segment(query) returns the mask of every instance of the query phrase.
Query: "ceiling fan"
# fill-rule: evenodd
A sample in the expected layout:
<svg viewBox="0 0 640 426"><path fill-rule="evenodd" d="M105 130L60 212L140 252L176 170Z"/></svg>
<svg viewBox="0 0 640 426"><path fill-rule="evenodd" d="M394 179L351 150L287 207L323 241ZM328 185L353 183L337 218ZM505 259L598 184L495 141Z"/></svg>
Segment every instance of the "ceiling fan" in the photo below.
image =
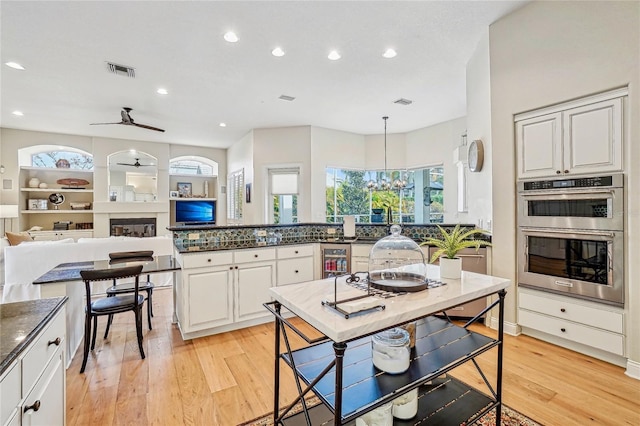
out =
<svg viewBox="0 0 640 426"><path fill-rule="evenodd" d="M135 163L125 163L119 162L117 163L118 165L131 166L138 168L141 167L154 166L150 164L142 164L139 162L139 158L134 159L136 160Z"/></svg>
<svg viewBox="0 0 640 426"><path fill-rule="evenodd" d="M102 123L91 123L91 125L103 125L112 124L129 125L143 128L147 129L161 132L165 132L165 130L155 127L134 122L134 119L130 116L129 112L133 109L128 107L123 107L121 113L122 120L120 122Z"/></svg>

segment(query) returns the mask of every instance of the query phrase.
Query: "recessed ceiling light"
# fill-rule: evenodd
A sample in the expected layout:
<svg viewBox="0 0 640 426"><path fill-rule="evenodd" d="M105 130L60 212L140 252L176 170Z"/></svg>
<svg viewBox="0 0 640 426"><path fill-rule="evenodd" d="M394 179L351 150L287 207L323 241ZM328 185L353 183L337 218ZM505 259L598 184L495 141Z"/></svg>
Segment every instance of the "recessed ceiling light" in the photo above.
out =
<svg viewBox="0 0 640 426"><path fill-rule="evenodd" d="M167 89L163 88L158 88L157 91L157 93L163 95L167 95L168 93Z"/></svg>
<svg viewBox="0 0 640 426"><path fill-rule="evenodd" d="M12 114L18 116L22 116L24 115L23 112L16 110L17 111L13 111Z"/></svg>
<svg viewBox="0 0 640 426"><path fill-rule="evenodd" d="M281 57L285 55L285 53L283 49L279 47L277 47L273 49L271 53L272 53L272 55L277 57Z"/></svg>
<svg viewBox="0 0 640 426"><path fill-rule="evenodd" d="M389 48L384 52L382 56L385 58L394 58L397 54L397 52L393 49Z"/></svg>
<svg viewBox="0 0 640 426"><path fill-rule="evenodd" d="M13 62L6 62L8 63L4 63L11 68L19 70L25 70L25 68L21 65L19 63Z"/></svg>
<svg viewBox="0 0 640 426"><path fill-rule="evenodd" d="M221 127L226 127L226 123L222 122L218 125Z"/></svg>
<svg viewBox="0 0 640 426"><path fill-rule="evenodd" d="M328 56L328 59L333 60L337 60L341 58L340 54L335 50L334 50L330 52Z"/></svg>
<svg viewBox="0 0 640 426"><path fill-rule="evenodd" d="M234 32L230 31L224 34L224 39L228 42L234 43L238 41L239 40L237 36Z"/></svg>

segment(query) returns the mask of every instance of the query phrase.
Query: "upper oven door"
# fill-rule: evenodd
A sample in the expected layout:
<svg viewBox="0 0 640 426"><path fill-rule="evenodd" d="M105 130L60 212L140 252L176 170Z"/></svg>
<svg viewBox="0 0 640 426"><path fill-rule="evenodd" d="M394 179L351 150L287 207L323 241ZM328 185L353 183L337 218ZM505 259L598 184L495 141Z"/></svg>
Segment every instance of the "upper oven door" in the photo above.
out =
<svg viewBox="0 0 640 426"><path fill-rule="evenodd" d="M546 190L519 192L518 199L518 225L529 227L575 229L612 230L624 230L624 218L623 214L624 200L622 188L595 188L583 190Z"/></svg>

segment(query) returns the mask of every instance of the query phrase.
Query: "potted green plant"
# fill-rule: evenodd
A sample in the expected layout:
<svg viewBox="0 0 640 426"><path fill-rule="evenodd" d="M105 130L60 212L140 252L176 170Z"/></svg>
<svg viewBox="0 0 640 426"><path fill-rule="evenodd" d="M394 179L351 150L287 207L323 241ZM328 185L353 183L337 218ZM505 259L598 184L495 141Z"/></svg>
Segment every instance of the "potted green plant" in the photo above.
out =
<svg viewBox="0 0 640 426"><path fill-rule="evenodd" d="M440 237L430 237L419 245L435 246L437 249L430 258L429 262L432 263L440 258L440 276L443 278L450 278L459 279L461 275L461 267L462 259L456 255L463 249L473 247L477 250L481 247L491 246L491 243L485 240L473 239L474 236L486 234L485 230L477 229L466 229L458 224L450 232L438 225L437 226L440 232Z"/></svg>

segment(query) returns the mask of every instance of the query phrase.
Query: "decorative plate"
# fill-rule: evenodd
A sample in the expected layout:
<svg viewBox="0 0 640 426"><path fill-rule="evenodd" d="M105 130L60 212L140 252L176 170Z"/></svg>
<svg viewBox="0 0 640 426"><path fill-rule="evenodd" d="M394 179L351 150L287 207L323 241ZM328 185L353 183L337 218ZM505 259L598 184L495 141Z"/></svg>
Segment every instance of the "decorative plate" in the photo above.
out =
<svg viewBox="0 0 640 426"><path fill-rule="evenodd" d="M57 206L63 203L65 199L64 195L59 193L52 193L48 198L51 203Z"/></svg>
<svg viewBox="0 0 640 426"><path fill-rule="evenodd" d="M56 181L58 184L62 185L66 185L71 189L77 188L78 189L84 189L82 188L78 188L81 186L90 184L88 183L90 182L84 179L74 178L66 178L64 179L60 179Z"/></svg>

